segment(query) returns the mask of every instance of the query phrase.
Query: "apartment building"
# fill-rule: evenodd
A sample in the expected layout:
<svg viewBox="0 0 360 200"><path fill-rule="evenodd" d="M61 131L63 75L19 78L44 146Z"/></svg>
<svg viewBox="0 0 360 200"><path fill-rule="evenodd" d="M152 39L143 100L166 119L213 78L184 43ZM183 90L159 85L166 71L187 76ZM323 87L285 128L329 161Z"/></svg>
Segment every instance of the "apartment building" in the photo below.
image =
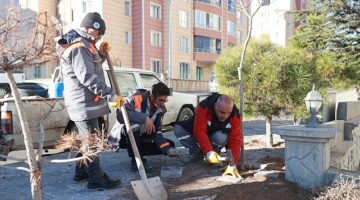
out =
<svg viewBox="0 0 360 200"><path fill-rule="evenodd" d="M51 15L56 16L62 24L64 32L79 26L81 20L87 12L99 12L106 22L107 28L106 33L103 39L111 44L111 57L115 66L130 67L151 70L157 73L176 91L199 90L207 90L212 67L220 53L226 48L237 45L243 41L247 33L248 22L235 0L95 0L8 0L7 2L20 5L23 10L31 10L37 13L46 11ZM50 77L55 64L47 64L43 66L32 66L23 69L27 79Z"/></svg>
<svg viewBox="0 0 360 200"><path fill-rule="evenodd" d="M290 11L301 10L307 7L307 0L283 0L281 1L271 1L270 5L261 7L255 15L253 19L253 24L252 37L258 38L261 37L268 37L272 42L281 46L286 46L290 37L295 34L295 30L298 24L294 19L292 15L287 12ZM251 7L251 11L254 12L259 5L257 1L253 1Z"/></svg>

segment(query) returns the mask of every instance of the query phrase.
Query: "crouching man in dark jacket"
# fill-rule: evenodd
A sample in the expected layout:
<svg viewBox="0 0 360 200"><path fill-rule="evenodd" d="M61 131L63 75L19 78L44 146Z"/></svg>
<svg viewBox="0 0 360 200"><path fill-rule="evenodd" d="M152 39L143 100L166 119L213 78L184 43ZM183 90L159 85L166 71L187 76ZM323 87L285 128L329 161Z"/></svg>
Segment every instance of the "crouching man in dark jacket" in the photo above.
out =
<svg viewBox="0 0 360 200"><path fill-rule="evenodd" d="M160 82L153 85L151 89L140 94L135 94L128 97L125 106L134 136L141 158L147 171L151 169L143 157L147 155L155 155L162 154L170 156L170 149L174 147L174 143L163 136L162 131L162 119L166 111L165 104L170 93L170 90L164 83ZM130 142L127 143L129 157L132 158L131 162L133 170L137 170L136 164L133 151ZM117 119L120 123L124 124L124 120L121 112L118 112ZM129 138L126 139L129 141Z"/></svg>
<svg viewBox="0 0 360 200"><path fill-rule="evenodd" d="M196 156L201 156L201 152L206 155L206 160L210 163L219 163L219 157L220 150L224 147L229 148L232 152L235 165L227 168L224 174L230 174L234 176L240 176L236 167L236 165L240 158L240 151L242 142L241 137L241 122L239 112L230 96L215 93L200 102L195 111L195 116L186 121L179 122L174 125L174 133L182 144L189 149L190 153Z"/></svg>

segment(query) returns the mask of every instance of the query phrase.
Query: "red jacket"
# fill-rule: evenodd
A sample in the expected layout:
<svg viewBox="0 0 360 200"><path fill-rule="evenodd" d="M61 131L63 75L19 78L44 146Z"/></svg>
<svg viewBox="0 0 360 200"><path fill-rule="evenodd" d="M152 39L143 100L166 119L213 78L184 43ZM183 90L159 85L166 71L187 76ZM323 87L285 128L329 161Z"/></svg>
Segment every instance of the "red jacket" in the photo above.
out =
<svg viewBox="0 0 360 200"><path fill-rule="evenodd" d="M215 101L209 101L205 100L199 104L196 108L194 121L193 132L201 148L203 153L207 153L213 150L211 142L208 135L208 122L213 120L215 113L213 113L214 105ZM228 135L228 146L232 152L235 164L237 164L240 158L240 154L242 141L241 132L241 123L240 116L236 107L234 106L233 112L230 116L229 124L231 125L231 129Z"/></svg>

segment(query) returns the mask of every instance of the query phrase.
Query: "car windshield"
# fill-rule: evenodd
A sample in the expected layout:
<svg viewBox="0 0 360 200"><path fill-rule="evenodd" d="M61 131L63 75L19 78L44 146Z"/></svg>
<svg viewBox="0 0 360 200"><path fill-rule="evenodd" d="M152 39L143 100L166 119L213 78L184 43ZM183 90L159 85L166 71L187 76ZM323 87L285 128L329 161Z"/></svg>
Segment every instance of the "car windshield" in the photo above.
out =
<svg viewBox="0 0 360 200"><path fill-rule="evenodd" d="M123 96L127 96L131 94L136 88L137 90L137 84L135 78L135 76L131 73L117 73L116 76L116 78L118 82L120 89L122 97Z"/></svg>
<svg viewBox="0 0 360 200"><path fill-rule="evenodd" d="M149 89L153 86L152 85L157 83L161 81L156 77L154 75L148 74L140 74L141 78L143 82L143 86L145 89Z"/></svg>

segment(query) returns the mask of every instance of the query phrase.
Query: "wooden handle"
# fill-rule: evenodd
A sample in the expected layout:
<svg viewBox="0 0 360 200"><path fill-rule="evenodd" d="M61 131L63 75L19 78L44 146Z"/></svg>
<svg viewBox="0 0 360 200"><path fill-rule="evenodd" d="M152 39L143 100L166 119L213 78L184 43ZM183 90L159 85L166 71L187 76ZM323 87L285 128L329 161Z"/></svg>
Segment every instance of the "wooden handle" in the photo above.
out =
<svg viewBox="0 0 360 200"><path fill-rule="evenodd" d="M134 137L130 124L125 106L121 106L121 110L125 124L130 141L133 151L141 179L145 181L147 184L147 178L144 167L142 162L141 157L138 150ZM119 96L120 96L120 89L116 79L112 63L108 52L106 55L106 57L107 61L110 72L110 78L112 79L111 81L113 84L114 89L115 87L115 94Z"/></svg>

